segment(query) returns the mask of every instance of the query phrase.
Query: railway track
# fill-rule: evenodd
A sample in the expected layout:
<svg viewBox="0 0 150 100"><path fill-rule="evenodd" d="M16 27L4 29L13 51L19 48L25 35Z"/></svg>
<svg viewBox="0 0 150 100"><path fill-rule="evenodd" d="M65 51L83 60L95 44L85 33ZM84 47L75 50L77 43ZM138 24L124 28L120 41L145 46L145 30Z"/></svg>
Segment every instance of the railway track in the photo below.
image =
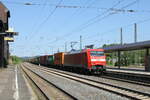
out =
<svg viewBox="0 0 150 100"><path fill-rule="evenodd" d="M145 83L149 84L150 82L150 76L149 75L139 74L126 73L118 72L111 71L107 71L105 74L105 76L109 77L113 77L119 79L124 79L134 81L141 83Z"/></svg>
<svg viewBox="0 0 150 100"><path fill-rule="evenodd" d="M105 79L114 80L122 82L125 82L133 84L140 85L148 87L150 87L150 84L149 79L146 79L143 77L139 79L138 77L134 76L131 75L131 73L129 77L123 74L125 73L120 74L122 73L120 73L116 76L118 77L114 77L117 75L114 76L112 72L109 76L108 72L106 75L106 73L104 74L101 76L100 76L96 74L91 75L95 77L100 77ZM64 70L69 73L73 73L78 74L78 73L70 71L66 70L68 71ZM53 70L56 71L54 70L59 71L53 67L52 68L51 70ZM46 66L43 67L48 68ZM60 72L62 72L61 70Z"/></svg>
<svg viewBox="0 0 150 100"><path fill-rule="evenodd" d="M42 94L40 94L44 97L40 98L38 99L41 100L39 99L45 100L77 100L76 98L64 91L50 82L41 76L37 74L23 65L21 65L21 68L26 75L34 84Z"/></svg>
<svg viewBox="0 0 150 100"><path fill-rule="evenodd" d="M113 76L109 76L105 75L107 76L103 75L105 76L101 76L102 78L114 80L118 81L125 82L133 84L140 85L148 87L150 87L150 84L142 82L140 82L132 80L125 79L112 77Z"/></svg>
<svg viewBox="0 0 150 100"><path fill-rule="evenodd" d="M150 84L148 83L143 82L139 81L130 80L121 78L117 78L112 76L110 76L104 74L104 75L100 77L102 78L112 80L116 80L117 81L129 83L137 85L142 85L143 86L150 87ZM52 69L51 67L50 71L51 70L59 72L70 75L73 75L71 74L70 73L70 72L68 73L61 71L56 70L58 69ZM99 77L99 75L94 75L94 77ZM47 69L50 69L46 67L44 67ZM87 79L89 79L88 77ZM33 65L34 65L34 64L33 63ZM72 73L73 72L71 72L71 73Z"/></svg>
<svg viewBox="0 0 150 100"><path fill-rule="evenodd" d="M140 100L150 100L150 94L141 92L135 90L129 89L123 87L117 86L112 85L107 83L95 81L93 80L81 77L66 73L54 70L51 70L47 68L41 67L35 67L35 66L33 67L33 65L29 65L30 64L26 65L26 67L27 65L29 69L29 67L36 68L38 68L45 73L50 74L51 74L67 78L71 80L72 80L88 85L96 88L105 90L119 95L124 96L131 99Z"/></svg>

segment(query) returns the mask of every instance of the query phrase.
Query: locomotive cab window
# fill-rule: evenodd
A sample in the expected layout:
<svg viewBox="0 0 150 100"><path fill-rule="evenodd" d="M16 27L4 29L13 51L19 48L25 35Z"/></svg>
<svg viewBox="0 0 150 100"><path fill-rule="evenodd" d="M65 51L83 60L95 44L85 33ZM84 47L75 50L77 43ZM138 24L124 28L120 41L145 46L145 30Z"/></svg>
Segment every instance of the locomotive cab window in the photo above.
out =
<svg viewBox="0 0 150 100"><path fill-rule="evenodd" d="M102 51L91 51L90 54L92 56L104 56L104 52Z"/></svg>

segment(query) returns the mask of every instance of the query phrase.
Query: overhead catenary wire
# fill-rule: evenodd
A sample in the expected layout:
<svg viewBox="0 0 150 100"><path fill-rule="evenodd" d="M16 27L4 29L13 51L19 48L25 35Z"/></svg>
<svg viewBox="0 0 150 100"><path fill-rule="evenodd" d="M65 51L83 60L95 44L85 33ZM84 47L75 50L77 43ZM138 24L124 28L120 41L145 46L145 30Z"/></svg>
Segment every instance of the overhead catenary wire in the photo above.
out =
<svg viewBox="0 0 150 100"><path fill-rule="evenodd" d="M149 21L150 21L150 18L136 22L134 23L143 23ZM139 0L136 1L131 3L123 7L124 8L128 7L134 4L136 4L134 3L138 1ZM111 33L113 29L110 30L105 32L102 32L101 36L111 31ZM134 24L129 24L122 27L127 27L132 25ZM88 38L92 39L90 35ZM94 42L98 42L96 39ZM100 34L99 32L98 36ZM114 28L117 29L119 28Z"/></svg>
<svg viewBox="0 0 150 100"><path fill-rule="evenodd" d="M51 4L41 3L37 3L27 2L13 1L4 0L0 0L2 2L9 4L18 5L31 6L55 6L57 4Z"/></svg>
<svg viewBox="0 0 150 100"><path fill-rule="evenodd" d="M78 8L74 11L76 12L72 12L74 13L72 14L68 17L70 20L74 20L72 19L77 15L78 17L79 13L81 13L82 10L83 12L83 9ZM90 4L90 0L88 0L84 3L84 7L85 6L91 7L92 4ZM70 24L72 22L70 21L65 22L67 21L65 21L62 25L66 26ZM80 0L80 5L82 5L82 2ZM84 9L84 12L86 10L88 9ZM94 1L96 0L93 0ZM92 0L91 0L91 1L92 1Z"/></svg>
<svg viewBox="0 0 150 100"><path fill-rule="evenodd" d="M107 15L103 16L103 15L109 11L105 12L99 15L98 16L103 16L103 17L100 18L100 19L95 20L97 18L97 16L93 18L95 21L91 23L89 23L90 21L92 21L92 20L89 20L89 22L86 22L87 24L85 24L85 26L81 28L80 26L80 29L78 29L77 31L66 34L63 37L59 38L59 40L62 40L63 38L68 37L69 35L72 35L74 33L78 32L88 27L89 26L96 23L96 22L102 21L104 19L114 14L118 13L119 12L109 13ZM138 0L135 0L132 2L122 7L121 9L124 9L128 7L131 6L136 3ZM123 2L124 0L120 0L117 4L113 5L113 7L114 7L120 4L121 2ZM54 43L58 41L58 39L51 42L50 43ZM95 19L94 19L95 18Z"/></svg>
<svg viewBox="0 0 150 100"><path fill-rule="evenodd" d="M90 4L89 0L84 3L88 6L85 7L88 7L93 8L90 6L94 3ZM72 15L76 15L74 14L78 12L78 14L77 14L78 16L81 12L82 11L83 13L83 10L78 10ZM95 1L96 0L94 0L94 1Z"/></svg>
<svg viewBox="0 0 150 100"><path fill-rule="evenodd" d="M23 5L30 6L53 6L57 8L78 8L91 9L106 10L114 11L125 12L145 12L150 13L150 10L143 10L129 9L121 9L111 8L97 7L91 6L94 2L90 4L87 6L72 5L64 5L60 4L62 5L54 4L49 4L45 3L41 4L42 3L37 3L23 2L10 1L6 1L0 0L1 2L5 2L11 4ZM131 3L130 5L132 5ZM127 6L129 6L128 4Z"/></svg>
<svg viewBox="0 0 150 100"><path fill-rule="evenodd" d="M33 28L38 24L38 21L35 21L33 24L32 28L30 29L32 29L30 33L31 36L34 32ZM42 13L39 15L43 15L43 14L45 7L46 6L42 6L40 10L41 10ZM41 17L39 16L34 17L37 19L38 19ZM48 0L44 0L44 4L46 4L46 1ZM27 38L26 39L27 41Z"/></svg>
<svg viewBox="0 0 150 100"><path fill-rule="evenodd" d="M57 8L90 8L90 9L104 9L104 10L108 8L100 8L100 7L95 7L94 6L93 7L89 5L88 6L79 6L79 5L62 5L62 4L60 5L60 4L49 4L49 3L44 3L42 4L42 3L32 3L32 2L16 2L16 1L3 1L3 0L0 0L1 2L4 2L9 4L16 4L16 5L25 5L25 6L53 6ZM87 4L87 2L85 4ZM89 1L88 2L89 2Z"/></svg>
<svg viewBox="0 0 150 100"><path fill-rule="evenodd" d="M77 32L78 32L88 27L89 26L94 24L112 15L118 13L118 11L114 11L116 12L111 12L107 15L101 18L94 21L90 23L89 24L88 22L84 24L85 26L80 28ZM125 6L121 8L122 10L136 3L138 0L136 0L132 2ZM90 22L92 20L88 21ZM123 1L124 1L125 0L123 0ZM108 10L109 12L109 9ZM101 15L100 14L100 16L101 16ZM97 17L96 16L96 18L97 18Z"/></svg>
<svg viewBox="0 0 150 100"><path fill-rule="evenodd" d="M121 27L124 28L131 26L133 26L135 22L137 24L142 24L147 22L150 21L150 18L146 18L148 19L141 20L134 22L131 24L126 25L122 26ZM97 35L101 35L101 37L105 35L110 33L110 32L118 30L120 27L116 28L112 29L111 29L107 31L98 33L98 34L94 36L97 37L99 36ZM103 41L101 40L96 40L92 39L95 37L87 36L89 37L84 38L83 42L85 40L89 40L87 41L91 40L95 40L92 42L89 43L97 43L95 42L100 43ZM115 39L115 41L116 41L116 40Z"/></svg>
<svg viewBox="0 0 150 100"><path fill-rule="evenodd" d="M44 21L43 19L43 21L39 26L36 31L37 33L39 30L38 31L39 27L42 27L40 26L46 23L44 22L48 22L47 21L55 12L57 8L56 6L52 11L46 18ZM63 0L60 0L58 3L59 6L61 4ZM33 34L31 34L29 40L34 36L31 36Z"/></svg>
<svg viewBox="0 0 150 100"><path fill-rule="evenodd" d="M88 8L99 9L99 7L94 7L86 6L72 5L63 5L61 4L62 5L58 4L42 3L37 3L27 2L23 2L9 1L5 0L5 2L4 0L0 0L2 2L4 2L10 4L20 5L29 6L52 6L60 8ZM84 4L86 4L90 1L88 1Z"/></svg>
<svg viewBox="0 0 150 100"><path fill-rule="evenodd" d="M82 27L76 32L78 32L85 29L91 25L92 25L103 20L104 19L114 14L120 13L117 11L113 12L114 13L111 12L107 15L103 16L103 17L92 22L87 24L84 24L86 25ZM128 7L136 3L138 0L136 0L132 2L125 6L121 8L123 10Z"/></svg>
<svg viewBox="0 0 150 100"><path fill-rule="evenodd" d="M58 8L58 7L61 3L61 2L57 4L57 6L55 6L55 9ZM38 26L40 26L46 22L46 20L40 25ZM40 28L39 27L39 29L40 29ZM37 34L37 31L36 32ZM37 36L37 35L36 34L36 36ZM32 37L32 36L31 35L31 37ZM57 42L57 39L56 40Z"/></svg>
<svg viewBox="0 0 150 100"><path fill-rule="evenodd" d="M86 28L91 25L95 24L95 23L100 21L114 14L118 13L119 12L115 12L113 13L109 13L109 14L105 16L100 19L93 21L95 22L90 23L85 26L81 28L76 32L78 32ZM138 0L136 0L123 7L120 9L124 9L136 3Z"/></svg>
<svg viewBox="0 0 150 100"><path fill-rule="evenodd" d="M100 17L109 12L109 10L104 11L103 13L96 16L90 19L81 25L76 29L71 32L68 33L64 35L59 37L59 40L60 40L66 37L67 36L71 35L76 32L77 32L78 29L92 21L95 20L95 19ZM117 6L125 0L119 0L118 2L114 4L111 8L113 8ZM58 41L58 39L56 40L55 40L49 43L54 43Z"/></svg>
<svg viewBox="0 0 150 100"><path fill-rule="evenodd" d="M120 10L120 9L114 9L110 11L114 11L117 12L117 10ZM122 12L125 10L123 9ZM58 8L61 8L61 7L58 7ZM109 8L108 9L106 8L107 11ZM101 34L100 32L99 34ZM115 10L116 10L116 11Z"/></svg>
<svg viewBox="0 0 150 100"><path fill-rule="evenodd" d="M124 1L125 0L120 0L111 7L115 7ZM60 40L60 39L61 38L57 38L57 39L49 43L50 44L54 43ZM101 15L101 16L108 12L110 10L106 11L99 15ZM67 34L66 33L64 37L61 37L62 40L66 35L66 37L71 33ZM95 18L94 16L93 20ZM96 15L96 17L97 17L97 16Z"/></svg>
<svg viewBox="0 0 150 100"><path fill-rule="evenodd" d="M51 11L53 12L50 12L48 16L41 22L35 32L37 37L38 32L46 22L50 19L57 9L57 7L56 7ZM60 0L57 5L60 5L61 4L63 0ZM31 35L30 37L32 37Z"/></svg>
<svg viewBox="0 0 150 100"><path fill-rule="evenodd" d="M134 25L134 23L140 24L150 21L150 18L142 20L136 22L130 23L132 24L128 24L126 25L117 27L104 32L99 33L96 35L102 34L100 35L109 34L107 33L114 31L112 30L117 30L121 27L123 28L128 27ZM92 38L93 37L89 36L83 39L85 39L87 38L88 40L89 38L92 39Z"/></svg>

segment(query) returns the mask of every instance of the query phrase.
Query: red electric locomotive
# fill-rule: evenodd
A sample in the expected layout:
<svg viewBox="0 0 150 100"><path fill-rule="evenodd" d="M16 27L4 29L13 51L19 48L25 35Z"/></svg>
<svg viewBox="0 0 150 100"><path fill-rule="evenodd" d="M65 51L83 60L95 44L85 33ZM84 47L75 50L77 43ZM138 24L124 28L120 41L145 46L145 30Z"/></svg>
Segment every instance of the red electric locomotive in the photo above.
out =
<svg viewBox="0 0 150 100"><path fill-rule="evenodd" d="M83 70L87 72L87 71L92 72L102 72L106 70L106 56L104 54L104 50L102 49L87 49L85 50L84 50L80 52L76 52L65 54L64 59L64 66L69 66L73 68L73 69L75 68L79 69L83 71Z"/></svg>

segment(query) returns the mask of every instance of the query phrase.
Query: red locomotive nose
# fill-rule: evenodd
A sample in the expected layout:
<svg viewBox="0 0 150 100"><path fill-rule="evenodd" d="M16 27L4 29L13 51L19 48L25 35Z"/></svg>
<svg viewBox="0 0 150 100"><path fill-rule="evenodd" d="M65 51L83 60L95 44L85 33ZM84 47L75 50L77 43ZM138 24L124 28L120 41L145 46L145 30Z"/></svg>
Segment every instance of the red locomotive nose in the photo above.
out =
<svg viewBox="0 0 150 100"><path fill-rule="evenodd" d="M91 56L91 64L92 66L97 65L105 66L106 64L106 59L105 58L107 57L103 56L99 57Z"/></svg>
<svg viewBox="0 0 150 100"><path fill-rule="evenodd" d="M106 56L105 56L103 51L90 51L90 58L91 66L96 66L94 65L101 66L105 66L106 64Z"/></svg>

